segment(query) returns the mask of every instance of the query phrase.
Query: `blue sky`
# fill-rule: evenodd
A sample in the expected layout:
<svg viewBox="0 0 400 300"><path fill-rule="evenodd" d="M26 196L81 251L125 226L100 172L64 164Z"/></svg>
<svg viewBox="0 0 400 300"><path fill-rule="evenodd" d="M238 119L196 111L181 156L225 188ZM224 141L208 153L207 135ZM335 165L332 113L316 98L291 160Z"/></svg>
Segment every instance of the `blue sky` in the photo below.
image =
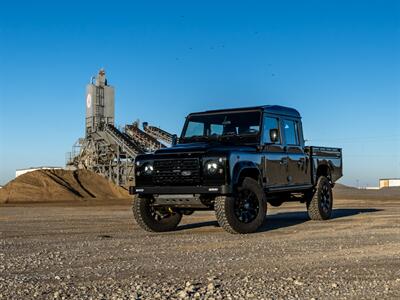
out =
<svg viewBox="0 0 400 300"><path fill-rule="evenodd" d="M84 135L85 86L100 67L105 67L110 85L116 86L116 122L121 125L140 119L173 132L179 132L186 114L207 109L268 104L277 104L295 107L302 113L305 136L311 144L343 147L345 174L341 182L352 185L376 185L379 177L400 177L400 1L102 1L52 2L41 1L27 2L3 1L0 12L0 185L15 177L15 169L43 165L63 166L65 162L65 155L77 138Z"/></svg>

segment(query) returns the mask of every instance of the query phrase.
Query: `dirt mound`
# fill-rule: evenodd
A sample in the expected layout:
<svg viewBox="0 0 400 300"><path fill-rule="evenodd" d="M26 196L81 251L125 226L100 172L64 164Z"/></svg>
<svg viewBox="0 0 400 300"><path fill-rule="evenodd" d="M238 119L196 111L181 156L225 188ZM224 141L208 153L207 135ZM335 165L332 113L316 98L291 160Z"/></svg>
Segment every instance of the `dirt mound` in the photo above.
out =
<svg viewBox="0 0 400 300"><path fill-rule="evenodd" d="M0 203L39 202L51 202L68 201L92 199L118 199L129 198L128 192L124 189L113 184L103 177L90 171L84 170L71 171L63 170L36 170L22 175L11 181L0 190Z"/></svg>
<svg viewBox="0 0 400 300"><path fill-rule="evenodd" d="M352 187L347 186L342 184L336 184L333 190L335 198L340 199L358 199L363 200L370 199L375 200L373 199L380 200L400 200L400 188L396 187L377 189L379 190L374 190L360 189Z"/></svg>
<svg viewBox="0 0 400 300"><path fill-rule="evenodd" d="M23 203L56 202L96 199L106 200L107 199L129 199L130 197L126 190L110 182L102 176L86 170L69 171L60 169L58 170L38 170L24 174L11 181L0 190L0 203ZM358 199L363 200L367 199L386 200L400 200L400 188L385 188L378 190L373 190L359 189L340 184L336 184L333 191L336 199Z"/></svg>

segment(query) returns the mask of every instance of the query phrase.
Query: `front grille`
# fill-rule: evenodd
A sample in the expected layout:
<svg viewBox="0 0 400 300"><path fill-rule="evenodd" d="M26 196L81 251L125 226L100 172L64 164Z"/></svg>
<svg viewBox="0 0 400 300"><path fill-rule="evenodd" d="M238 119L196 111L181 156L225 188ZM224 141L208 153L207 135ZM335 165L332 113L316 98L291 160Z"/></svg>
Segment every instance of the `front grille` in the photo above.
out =
<svg viewBox="0 0 400 300"><path fill-rule="evenodd" d="M153 165L154 169L153 183L156 185L193 185L200 184L200 170L199 159L195 158L188 158L184 159L165 159L155 160Z"/></svg>

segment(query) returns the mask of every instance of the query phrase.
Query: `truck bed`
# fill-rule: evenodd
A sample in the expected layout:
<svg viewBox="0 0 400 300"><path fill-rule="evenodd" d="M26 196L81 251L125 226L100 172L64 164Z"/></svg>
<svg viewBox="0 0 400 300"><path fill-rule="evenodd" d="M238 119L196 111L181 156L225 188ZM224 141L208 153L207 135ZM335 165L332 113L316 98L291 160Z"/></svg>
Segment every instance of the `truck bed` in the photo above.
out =
<svg viewBox="0 0 400 300"><path fill-rule="evenodd" d="M306 146L305 148L306 152L310 157L311 168L314 182L317 177L317 171L318 167L322 166L326 166L329 170L330 176L331 174L331 179L334 184L338 179L342 177L343 173L342 166L342 149L340 148L327 147L317 146Z"/></svg>

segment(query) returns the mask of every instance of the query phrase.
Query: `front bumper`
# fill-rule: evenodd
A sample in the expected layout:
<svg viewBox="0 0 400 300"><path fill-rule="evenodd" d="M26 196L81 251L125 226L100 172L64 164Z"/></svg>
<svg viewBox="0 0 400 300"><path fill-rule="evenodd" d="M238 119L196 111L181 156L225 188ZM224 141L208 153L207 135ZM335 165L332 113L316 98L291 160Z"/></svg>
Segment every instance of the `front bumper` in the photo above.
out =
<svg viewBox="0 0 400 300"><path fill-rule="evenodd" d="M227 195L232 193L232 188L228 185L224 185L220 186L143 186L145 187L137 186L129 186L129 193L133 195L135 194L144 195L148 194L155 195L153 194L162 195L182 195L187 194L185 195L196 194L210 194Z"/></svg>

